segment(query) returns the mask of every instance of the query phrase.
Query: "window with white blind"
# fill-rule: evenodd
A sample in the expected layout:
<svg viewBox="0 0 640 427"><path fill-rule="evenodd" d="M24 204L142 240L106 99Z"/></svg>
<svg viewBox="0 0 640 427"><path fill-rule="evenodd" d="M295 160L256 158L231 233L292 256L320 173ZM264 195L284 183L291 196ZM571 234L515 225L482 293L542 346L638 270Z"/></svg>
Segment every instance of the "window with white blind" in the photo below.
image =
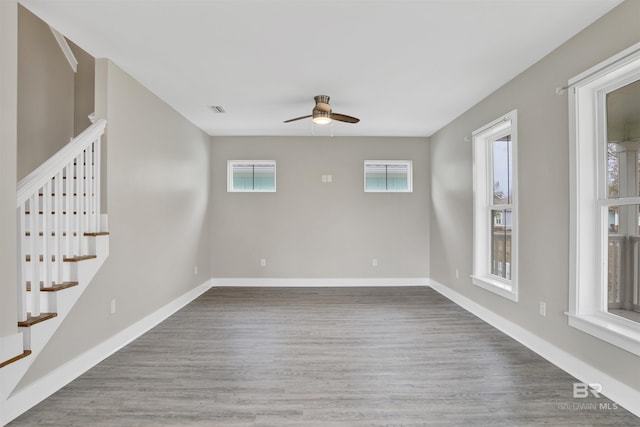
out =
<svg viewBox="0 0 640 427"><path fill-rule="evenodd" d="M516 150L517 146L517 112L515 110L473 132L474 198L474 260L472 280L476 285L514 301L518 300L517 281L517 176L516 170L517 162Z"/></svg>
<svg viewBox="0 0 640 427"><path fill-rule="evenodd" d="M273 160L230 160L228 163L228 192L276 192L276 162Z"/></svg>
<svg viewBox="0 0 640 427"><path fill-rule="evenodd" d="M409 160L366 160L364 163L364 192L412 192L412 162Z"/></svg>

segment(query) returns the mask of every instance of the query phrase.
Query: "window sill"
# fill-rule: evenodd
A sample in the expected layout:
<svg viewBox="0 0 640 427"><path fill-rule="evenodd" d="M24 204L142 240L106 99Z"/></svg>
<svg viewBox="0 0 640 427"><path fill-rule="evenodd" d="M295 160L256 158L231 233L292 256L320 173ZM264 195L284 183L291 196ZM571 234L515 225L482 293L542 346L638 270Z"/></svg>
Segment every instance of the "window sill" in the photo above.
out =
<svg viewBox="0 0 640 427"><path fill-rule="evenodd" d="M230 189L226 191L230 193L275 193L276 191L275 189L265 190L248 190L234 189Z"/></svg>
<svg viewBox="0 0 640 427"><path fill-rule="evenodd" d="M568 317L568 321L569 325L586 333L596 337L608 343L619 347L636 355L640 356L640 324L617 316L606 313L600 313L588 315L578 315L570 313L565 313Z"/></svg>
<svg viewBox="0 0 640 427"><path fill-rule="evenodd" d="M367 193L411 193L414 191L410 190L381 190L365 189L364 192Z"/></svg>
<svg viewBox="0 0 640 427"><path fill-rule="evenodd" d="M514 287L503 282L486 277L471 276L473 284L491 292L501 296L517 303L518 297L517 292L513 291Z"/></svg>

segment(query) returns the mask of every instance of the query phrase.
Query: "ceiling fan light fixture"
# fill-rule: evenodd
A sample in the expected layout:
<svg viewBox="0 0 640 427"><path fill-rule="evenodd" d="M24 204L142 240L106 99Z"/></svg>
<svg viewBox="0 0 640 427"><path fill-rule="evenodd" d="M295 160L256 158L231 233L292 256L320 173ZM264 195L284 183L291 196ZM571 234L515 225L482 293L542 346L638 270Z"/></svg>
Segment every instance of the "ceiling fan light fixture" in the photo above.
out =
<svg viewBox="0 0 640 427"><path fill-rule="evenodd" d="M320 125L324 125L329 123L333 120L330 117L320 116L313 118L313 123Z"/></svg>
<svg viewBox="0 0 640 427"><path fill-rule="evenodd" d="M310 118L312 118L312 123L320 125L325 125L333 122L334 121L349 123L357 123L361 120L357 118L343 114L333 113L329 101L329 96L325 95L319 95L314 97L316 104L312 111L312 114L283 121L284 123L288 123L299 120Z"/></svg>

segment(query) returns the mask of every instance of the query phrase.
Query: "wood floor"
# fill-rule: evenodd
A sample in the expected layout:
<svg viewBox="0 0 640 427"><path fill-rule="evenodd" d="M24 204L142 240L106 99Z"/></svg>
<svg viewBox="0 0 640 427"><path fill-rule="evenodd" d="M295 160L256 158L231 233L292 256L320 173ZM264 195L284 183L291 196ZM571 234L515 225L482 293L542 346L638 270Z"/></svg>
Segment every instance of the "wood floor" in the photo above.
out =
<svg viewBox="0 0 640 427"><path fill-rule="evenodd" d="M604 398L572 398L574 378L428 288L214 288L158 326L11 423L15 426L416 426L427 425L440 426L627 426L640 425L640 419Z"/></svg>

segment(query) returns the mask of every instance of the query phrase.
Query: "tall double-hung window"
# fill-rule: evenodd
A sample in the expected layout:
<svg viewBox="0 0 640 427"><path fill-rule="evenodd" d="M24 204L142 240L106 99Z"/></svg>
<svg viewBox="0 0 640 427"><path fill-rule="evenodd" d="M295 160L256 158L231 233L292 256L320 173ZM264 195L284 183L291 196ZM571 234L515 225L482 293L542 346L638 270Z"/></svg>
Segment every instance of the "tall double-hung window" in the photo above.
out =
<svg viewBox="0 0 640 427"><path fill-rule="evenodd" d="M569 325L640 356L640 47L639 43L570 80L568 88L571 138L571 225Z"/></svg>
<svg viewBox="0 0 640 427"><path fill-rule="evenodd" d="M474 227L473 242L473 270L472 279L473 283L483 288L517 302L517 177L516 173L517 159L517 114L515 110L473 132Z"/></svg>

